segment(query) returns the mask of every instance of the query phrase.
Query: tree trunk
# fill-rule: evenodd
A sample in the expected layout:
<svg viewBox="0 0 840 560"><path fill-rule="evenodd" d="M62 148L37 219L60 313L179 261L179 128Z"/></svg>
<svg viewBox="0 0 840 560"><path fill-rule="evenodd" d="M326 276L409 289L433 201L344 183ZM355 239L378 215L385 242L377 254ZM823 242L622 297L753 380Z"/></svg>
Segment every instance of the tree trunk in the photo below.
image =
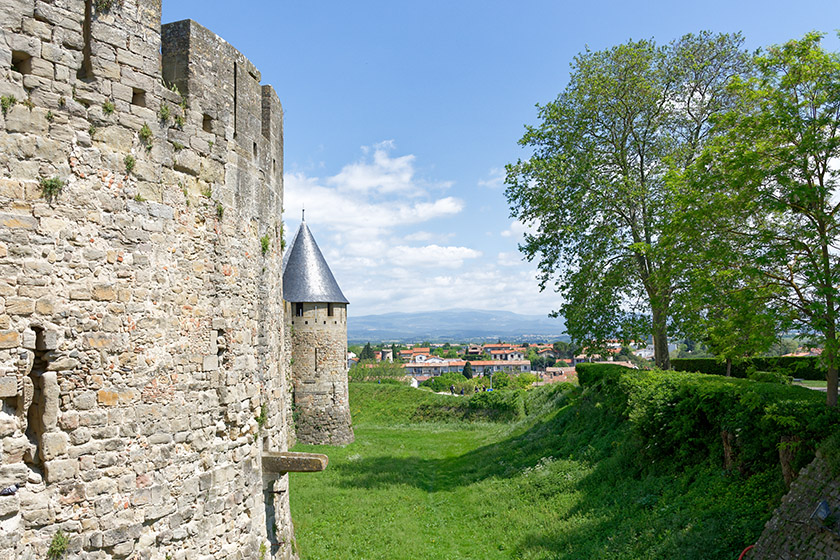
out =
<svg viewBox="0 0 840 560"><path fill-rule="evenodd" d="M652 327L654 347L654 358L656 367L666 371L671 369L668 347L666 313L659 309L652 309Z"/></svg>
<svg viewBox="0 0 840 560"><path fill-rule="evenodd" d="M726 375L727 377L731 377L732 362L732 358L726 358Z"/></svg>
<svg viewBox="0 0 840 560"><path fill-rule="evenodd" d="M793 468L793 462L797 448L801 439L797 436L782 436L779 447L779 457L784 479L788 489L797 475Z"/></svg>
<svg viewBox="0 0 840 560"><path fill-rule="evenodd" d="M827 338L825 346L826 361L828 368L826 376L827 382L827 400L826 402L828 407L838 407L838 377L837 358L835 348L836 343L834 339L836 335L833 328L830 328L831 339Z"/></svg>
<svg viewBox="0 0 840 560"><path fill-rule="evenodd" d="M826 297L826 303L829 311L827 325L825 333L824 354L827 366L827 407L838 407L838 378L837 355L838 342L835 324L834 299L831 295Z"/></svg>
<svg viewBox="0 0 840 560"><path fill-rule="evenodd" d="M736 457L735 449L736 439L735 435L724 429L721 432L724 454L724 470L730 470L735 465Z"/></svg>

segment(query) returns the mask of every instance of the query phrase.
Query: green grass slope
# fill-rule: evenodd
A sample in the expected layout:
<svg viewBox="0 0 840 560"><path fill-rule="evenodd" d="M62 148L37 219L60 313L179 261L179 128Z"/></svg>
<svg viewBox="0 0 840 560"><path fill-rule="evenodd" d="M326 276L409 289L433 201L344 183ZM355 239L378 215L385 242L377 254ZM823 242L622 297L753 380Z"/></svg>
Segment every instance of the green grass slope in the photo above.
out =
<svg viewBox="0 0 840 560"><path fill-rule="evenodd" d="M331 463L324 473L290 475L292 512L301 559L569 559L733 559L757 537L786 488L777 464L740 475L739 470L723 471L716 456L682 465L647 459L644 440L624 413L614 407L615 396L597 387L549 386L524 394L527 417L519 422L464 422L465 398L436 395L402 386L354 383L349 386L356 442L343 448L299 445L294 450L327 453Z"/></svg>

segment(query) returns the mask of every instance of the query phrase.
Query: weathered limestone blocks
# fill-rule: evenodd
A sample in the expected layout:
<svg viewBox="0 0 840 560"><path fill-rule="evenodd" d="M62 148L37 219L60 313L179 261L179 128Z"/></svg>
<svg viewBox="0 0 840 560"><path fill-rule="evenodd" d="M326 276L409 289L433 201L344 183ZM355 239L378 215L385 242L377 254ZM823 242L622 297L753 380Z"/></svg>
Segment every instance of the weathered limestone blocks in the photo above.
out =
<svg viewBox="0 0 840 560"><path fill-rule="evenodd" d="M43 558L58 529L68 536L68 557L102 560L121 558L259 558L262 545L268 558L294 558L287 477L262 472L261 453L288 450L290 381L283 357L282 258L279 239L282 204L282 109L273 88L259 84L259 73L238 51L193 21L164 25L164 34L180 44L161 42L160 0L0 0L0 415L0 486L21 485L15 495L0 498L0 559ZM174 66L187 87L174 92L169 74ZM260 237L269 237L271 250L262 253Z"/></svg>

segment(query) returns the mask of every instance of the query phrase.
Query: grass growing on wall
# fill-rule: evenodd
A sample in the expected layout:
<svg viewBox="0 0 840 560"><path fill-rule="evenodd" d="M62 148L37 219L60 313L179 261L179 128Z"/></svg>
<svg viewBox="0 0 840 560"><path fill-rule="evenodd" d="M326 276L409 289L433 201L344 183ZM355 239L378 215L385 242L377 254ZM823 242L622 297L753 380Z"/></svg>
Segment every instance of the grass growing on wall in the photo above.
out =
<svg viewBox="0 0 840 560"><path fill-rule="evenodd" d="M720 469L718 457L677 468L640 463L640 442L626 418L610 409L608 397L596 389L559 384L526 392L524 406L529 416L517 422L416 421L417 410L430 406L442 409L462 397L443 396L390 384L351 383L349 396L357 441L345 447L298 445L295 450L328 453L331 462L325 473L290 474L292 515L303 560L343 558L387 559L408 558L439 559L465 558L482 559L681 559L736 558L743 548L755 541L786 488L777 465L747 476Z"/></svg>

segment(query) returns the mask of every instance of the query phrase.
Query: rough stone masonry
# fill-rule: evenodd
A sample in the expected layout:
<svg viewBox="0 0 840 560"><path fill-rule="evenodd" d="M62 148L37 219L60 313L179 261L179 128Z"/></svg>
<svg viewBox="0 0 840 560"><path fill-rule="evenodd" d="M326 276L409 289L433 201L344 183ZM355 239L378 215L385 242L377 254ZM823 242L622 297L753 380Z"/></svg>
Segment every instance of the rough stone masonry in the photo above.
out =
<svg viewBox="0 0 840 560"><path fill-rule="evenodd" d="M18 484L18 491L0 498L0 559L44 559L50 544L62 548L58 532L67 537L67 558L205 559L295 557L286 478L262 473L261 452L287 450L291 423L290 384L284 360L281 235L283 142L281 105L272 87L260 84L260 72L232 46L191 20L160 26L161 0L0 0L0 401L0 488Z"/></svg>

